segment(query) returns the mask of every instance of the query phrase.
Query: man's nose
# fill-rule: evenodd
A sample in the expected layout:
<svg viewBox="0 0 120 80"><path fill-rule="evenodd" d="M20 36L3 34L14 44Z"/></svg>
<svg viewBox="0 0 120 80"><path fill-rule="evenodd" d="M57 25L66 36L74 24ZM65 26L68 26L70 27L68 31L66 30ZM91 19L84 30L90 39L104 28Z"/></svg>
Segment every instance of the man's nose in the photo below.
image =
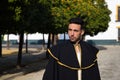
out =
<svg viewBox="0 0 120 80"><path fill-rule="evenodd" d="M74 35L74 31L71 31L71 35Z"/></svg>

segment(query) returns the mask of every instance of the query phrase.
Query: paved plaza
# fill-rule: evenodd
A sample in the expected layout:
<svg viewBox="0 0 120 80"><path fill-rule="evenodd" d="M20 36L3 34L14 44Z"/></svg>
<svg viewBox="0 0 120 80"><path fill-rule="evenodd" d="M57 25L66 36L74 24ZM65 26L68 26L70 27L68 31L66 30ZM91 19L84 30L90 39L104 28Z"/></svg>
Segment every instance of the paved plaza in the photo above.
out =
<svg viewBox="0 0 120 80"><path fill-rule="evenodd" d="M98 55L98 62L101 76L101 80L120 80L119 76L120 78L120 46L118 45L111 45L109 46L97 46L100 50L99 54ZM42 77L45 70L45 66L46 66L48 60L46 59L45 58L45 53L40 53L43 55L39 55L36 57L32 58L32 55L31 58L33 60L37 60L33 62L32 63L27 65L24 67L23 67L20 69L12 68L14 69L9 69L5 71L4 70L0 76L0 80L42 80ZM36 54L37 56L37 53Z"/></svg>
<svg viewBox="0 0 120 80"><path fill-rule="evenodd" d="M101 75L101 79L104 80L120 80L120 46L107 46L103 47L103 50L101 49L99 54L98 55L99 66Z"/></svg>

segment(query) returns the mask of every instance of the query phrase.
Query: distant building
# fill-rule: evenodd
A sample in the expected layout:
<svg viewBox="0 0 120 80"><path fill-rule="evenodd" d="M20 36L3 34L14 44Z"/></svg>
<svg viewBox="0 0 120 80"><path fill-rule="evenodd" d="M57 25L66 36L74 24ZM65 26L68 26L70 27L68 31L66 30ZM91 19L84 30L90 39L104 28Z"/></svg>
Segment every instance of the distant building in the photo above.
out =
<svg viewBox="0 0 120 80"><path fill-rule="evenodd" d="M109 24L109 25L108 29L104 32L100 32L95 36L92 37L88 35L85 37L85 39L90 41L96 44L117 44L118 41L120 41L120 0L105 0L108 5L108 9L112 11L110 12L112 12L110 16L111 20Z"/></svg>
<svg viewBox="0 0 120 80"><path fill-rule="evenodd" d="M33 34L29 34L27 35L28 43L29 44L38 44L42 43L43 39L43 34L39 33L35 33ZM19 42L19 35L10 34L9 36L10 44L18 44ZM45 39L45 43L47 43L48 38L48 34L44 34ZM4 41L7 41L7 36L9 35L5 35L4 37ZM24 44L26 40L26 34L24 34Z"/></svg>

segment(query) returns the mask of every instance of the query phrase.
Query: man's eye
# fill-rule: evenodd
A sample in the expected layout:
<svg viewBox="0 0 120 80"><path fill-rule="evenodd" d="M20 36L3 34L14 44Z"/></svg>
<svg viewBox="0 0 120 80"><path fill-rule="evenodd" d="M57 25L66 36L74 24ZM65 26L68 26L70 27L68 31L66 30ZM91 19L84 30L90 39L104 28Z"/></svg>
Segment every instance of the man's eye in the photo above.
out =
<svg viewBox="0 0 120 80"><path fill-rule="evenodd" d="M72 29L68 29L68 31L72 31Z"/></svg>

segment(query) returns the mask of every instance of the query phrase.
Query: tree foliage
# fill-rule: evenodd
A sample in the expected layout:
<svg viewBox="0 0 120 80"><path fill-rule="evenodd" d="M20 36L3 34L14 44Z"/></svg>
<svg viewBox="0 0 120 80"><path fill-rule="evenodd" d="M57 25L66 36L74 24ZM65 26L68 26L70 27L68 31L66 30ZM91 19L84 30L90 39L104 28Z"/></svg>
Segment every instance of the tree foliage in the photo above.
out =
<svg viewBox="0 0 120 80"><path fill-rule="evenodd" d="M14 30L13 29L15 28L13 27L14 21L13 17L15 13L14 12L14 8L13 10L12 4L10 0L1 0L0 3L0 32L1 34L10 33L14 33ZM10 30L11 30L11 31L10 32Z"/></svg>
<svg viewBox="0 0 120 80"><path fill-rule="evenodd" d="M58 28L60 32L64 32L66 29L66 27L68 23L67 23L70 18L75 17L81 17L83 18L85 22L85 26L86 34L88 34L92 36L97 34L99 32L104 31L108 28L108 24L110 20L110 17L109 16L111 12L110 11L109 9L108 11L107 5L104 0L52 0L51 3L52 3L52 7L51 8L52 14L54 18L54 25L57 30Z"/></svg>
<svg viewBox="0 0 120 80"><path fill-rule="evenodd" d="M18 33L22 31L24 32L33 33L37 32L44 33L63 33L67 31L68 21L70 18L75 17L79 17L79 16L83 18L86 24L85 26L86 32L86 34L88 34L92 36L97 34L97 33L102 31L102 32L106 30L108 26L109 20L110 22L110 18L109 16L111 12L108 10L107 5L104 0L3 0L0 2L5 3L0 5L1 6L0 11L1 11L0 22L1 31L3 30L4 34L5 32L14 33ZM7 31L4 31L5 30Z"/></svg>
<svg viewBox="0 0 120 80"><path fill-rule="evenodd" d="M32 31L37 32L44 33L48 33L49 31L47 30L50 30L51 26L52 17L50 15L50 11L48 3L44 0L28 0L28 2L25 15L25 20L27 24L27 26L30 28L27 28L27 32L31 33Z"/></svg>

